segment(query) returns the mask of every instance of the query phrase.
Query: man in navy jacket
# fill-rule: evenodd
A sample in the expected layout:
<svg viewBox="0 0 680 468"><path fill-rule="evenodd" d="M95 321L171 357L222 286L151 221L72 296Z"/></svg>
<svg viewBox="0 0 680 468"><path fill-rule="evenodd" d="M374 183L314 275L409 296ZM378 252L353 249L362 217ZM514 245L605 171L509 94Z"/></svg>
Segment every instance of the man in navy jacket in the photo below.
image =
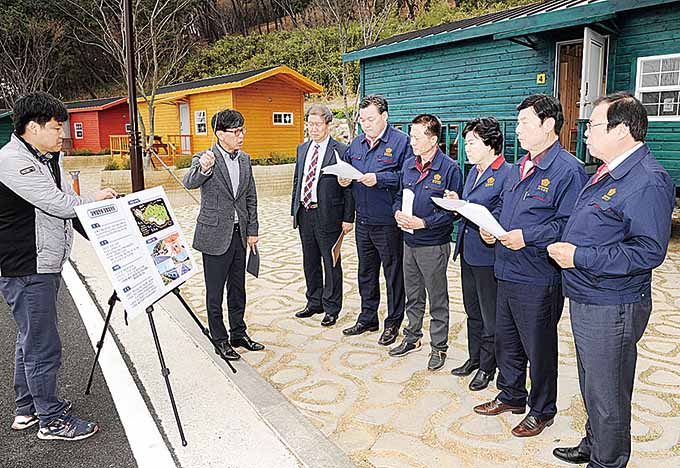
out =
<svg viewBox="0 0 680 468"><path fill-rule="evenodd" d="M569 298L571 320L576 349L580 386L588 416L585 436L577 447L556 448L553 453L559 459L574 463L588 463L588 467L623 467L627 465L631 451L631 402L637 354L636 345L645 330L652 309L651 288L651 270L663 263L671 233L671 217L674 204L675 188L671 178L644 143L647 129L647 116L643 105L629 93L616 93L597 100L586 131L589 152L604 163L579 195L574 211L564 230L562 241L548 246L549 255L564 269L562 273L565 296Z"/></svg>
<svg viewBox="0 0 680 468"><path fill-rule="evenodd" d="M410 131L410 141L415 157L405 160L402 172L401 189L393 206L395 220L404 231L404 279L406 294L406 313L409 322L404 331L405 338L400 345L390 350L389 354L394 357L400 357L419 349L421 344L423 320L425 312L426 296L429 302L431 351L427 367L432 371L439 369L444 365L448 346L449 318L449 301L446 271L451 251L451 234L453 229L454 213L438 207L433 201L433 197L442 198L447 190L460 194L462 190L462 173L457 164L439 149L438 142L442 127L438 117L428 114L421 114L413 119ZM411 214L402 212L402 202L404 190L411 190L415 195Z"/></svg>
<svg viewBox="0 0 680 468"><path fill-rule="evenodd" d="M380 301L379 272L382 263L386 282L387 296L387 315L383 332L378 343L385 346L395 342L404 314L404 293L402 259L403 252L401 232L393 218L392 206L399 188L402 166L405 160L413 154L406 134L388 124L388 103L382 96L368 95L362 99L359 105L359 122L364 133L353 140L345 155L345 160L365 175L354 182L346 179L338 179L342 187L351 185L356 207L356 241L359 261L358 270L358 283L361 300L361 311L354 326L342 330L345 335L358 335L379 329L378 309Z"/></svg>
<svg viewBox="0 0 680 468"><path fill-rule="evenodd" d="M531 411L511 432L518 437L536 436L553 423L556 412L557 384L557 326L564 304L559 267L548 258L546 246L560 239L565 225L586 178L582 164L559 145L558 136L564 120L561 104L554 96L532 95L520 104L516 131L520 144L528 153L507 177L500 204L494 213L508 233L496 239L484 230L479 230L486 243L496 243L494 272L498 280L495 350L499 374L497 383L500 393L495 399L473 408L478 414L494 416L507 411L522 415L527 404ZM530 362L531 389L528 394L526 387L526 366Z"/></svg>

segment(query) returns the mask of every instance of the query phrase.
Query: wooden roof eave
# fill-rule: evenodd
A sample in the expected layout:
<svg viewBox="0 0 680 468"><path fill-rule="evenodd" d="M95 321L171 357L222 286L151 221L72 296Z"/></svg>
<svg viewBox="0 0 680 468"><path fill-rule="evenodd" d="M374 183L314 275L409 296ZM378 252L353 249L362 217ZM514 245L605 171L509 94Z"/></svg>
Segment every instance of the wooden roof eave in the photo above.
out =
<svg viewBox="0 0 680 468"><path fill-rule="evenodd" d="M471 39L490 36L494 39L502 39L526 35L528 30L532 29L533 33L573 26L590 24L613 18L616 13L677 2L677 0L618 0L614 1L604 1L576 7L544 12L538 14L476 26L415 38L371 48L365 48L344 54L342 58L343 62L348 62L389 55Z"/></svg>

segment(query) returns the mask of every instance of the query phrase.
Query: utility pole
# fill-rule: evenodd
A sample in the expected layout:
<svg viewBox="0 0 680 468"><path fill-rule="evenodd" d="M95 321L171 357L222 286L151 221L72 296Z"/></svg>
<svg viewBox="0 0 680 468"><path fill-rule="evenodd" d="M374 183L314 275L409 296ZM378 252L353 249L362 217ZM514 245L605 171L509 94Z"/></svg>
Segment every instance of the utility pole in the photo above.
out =
<svg viewBox="0 0 680 468"><path fill-rule="evenodd" d="M124 0L125 40L127 63L127 78L130 128L129 139L130 165L132 184L132 191L135 192L144 189L144 180L142 150L138 125L137 91L136 90L136 71L132 6L132 0Z"/></svg>

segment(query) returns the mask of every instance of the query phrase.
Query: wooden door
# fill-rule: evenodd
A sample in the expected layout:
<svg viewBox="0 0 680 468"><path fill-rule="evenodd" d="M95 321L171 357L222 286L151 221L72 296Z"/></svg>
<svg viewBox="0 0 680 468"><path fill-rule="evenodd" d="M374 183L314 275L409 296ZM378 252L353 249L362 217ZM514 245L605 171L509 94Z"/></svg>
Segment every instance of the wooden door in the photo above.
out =
<svg viewBox="0 0 680 468"><path fill-rule="evenodd" d="M583 43L559 44L558 57L559 55L558 96L563 108L565 120L563 127L560 133L560 141L563 147L573 154L576 152L577 135L578 131L577 126L577 122L579 114L580 86L582 79Z"/></svg>

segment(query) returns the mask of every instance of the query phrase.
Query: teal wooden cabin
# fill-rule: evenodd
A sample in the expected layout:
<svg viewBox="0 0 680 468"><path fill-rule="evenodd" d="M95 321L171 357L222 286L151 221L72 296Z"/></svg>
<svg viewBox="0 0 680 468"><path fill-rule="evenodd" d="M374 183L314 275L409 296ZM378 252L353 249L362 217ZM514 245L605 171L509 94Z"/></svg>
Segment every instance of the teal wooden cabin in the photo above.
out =
<svg viewBox="0 0 680 468"><path fill-rule="evenodd" d="M360 60L361 94L379 93L389 100L391 122L405 127L417 113L428 112L438 115L445 125L443 144L465 170L465 156L462 144L457 144L457 134L467 120L479 116L494 116L502 122L506 135L506 158L512 162L522 155L514 134L516 107L524 97L534 93L557 95L565 109L565 124L560 136L561 143L593 170L595 165L583 143L583 134L595 97L610 92L624 90L634 93L645 105L650 119L647 142L677 183L680 184L680 1L648 0L550 0L509 10L391 37L344 55L344 61Z"/></svg>
<svg viewBox="0 0 680 468"><path fill-rule="evenodd" d="M4 146L10 139L13 131L13 127L12 112L10 111L0 109L0 147Z"/></svg>

